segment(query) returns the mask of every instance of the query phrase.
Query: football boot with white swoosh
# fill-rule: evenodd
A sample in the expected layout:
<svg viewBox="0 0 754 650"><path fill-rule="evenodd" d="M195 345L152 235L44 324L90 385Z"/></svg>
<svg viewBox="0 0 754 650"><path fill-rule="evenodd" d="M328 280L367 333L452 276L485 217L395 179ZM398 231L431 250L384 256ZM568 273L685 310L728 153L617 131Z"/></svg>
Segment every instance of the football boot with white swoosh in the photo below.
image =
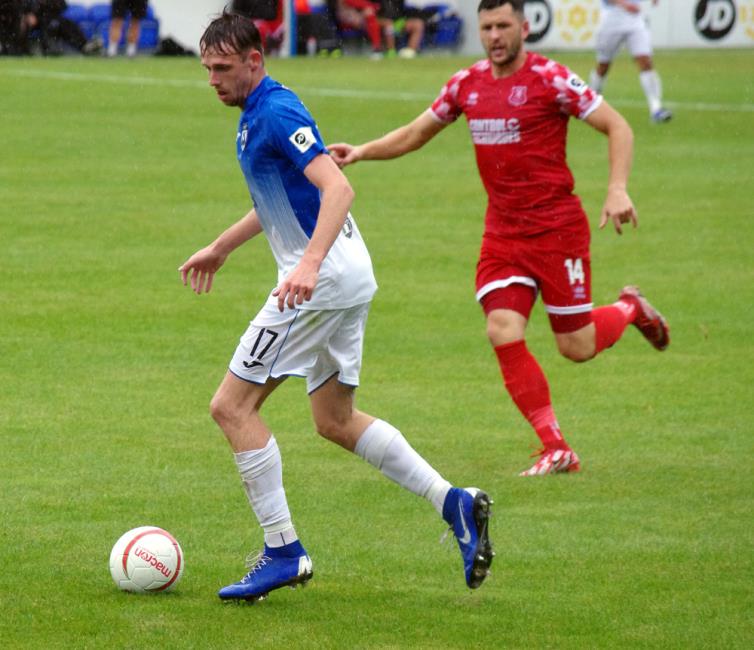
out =
<svg viewBox="0 0 754 650"><path fill-rule="evenodd" d="M264 599L270 591L286 586L294 588L298 585L305 585L313 575L312 562L299 540L281 547L272 548L265 545L264 550L249 562L250 570L240 581L220 589L218 596L224 600L242 600L253 602Z"/></svg>
<svg viewBox="0 0 754 650"><path fill-rule="evenodd" d="M443 505L443 517L449 525L458 543L464 563L465 579L469 588L474 589L478 588L489 574L489 569L494 556L488 533L488 523L492 501L486 493L476 488L458 488L454 487L449 490Z"/></svg>

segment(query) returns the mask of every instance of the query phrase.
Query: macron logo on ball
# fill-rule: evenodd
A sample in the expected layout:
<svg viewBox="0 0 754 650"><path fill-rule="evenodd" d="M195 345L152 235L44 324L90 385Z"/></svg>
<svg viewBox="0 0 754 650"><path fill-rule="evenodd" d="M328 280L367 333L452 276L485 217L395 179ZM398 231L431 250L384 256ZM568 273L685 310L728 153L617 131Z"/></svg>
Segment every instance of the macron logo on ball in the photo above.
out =
<svg viewBox="0 0 754 650"><path fill-rule="evenodd" d="M313 133L311 127L301 127L292 134L289 139L292 143L301 153L305 153L315 142L315 138Z"/></svg>
<svg viewBox="0 0 754 650"><path fill-rule="evenodd" d="M140 558L153 567L167 578L169 578L172 572L164 563L160 561L149 551L139 546L137 546L134 552L135 556Z"/></svg>

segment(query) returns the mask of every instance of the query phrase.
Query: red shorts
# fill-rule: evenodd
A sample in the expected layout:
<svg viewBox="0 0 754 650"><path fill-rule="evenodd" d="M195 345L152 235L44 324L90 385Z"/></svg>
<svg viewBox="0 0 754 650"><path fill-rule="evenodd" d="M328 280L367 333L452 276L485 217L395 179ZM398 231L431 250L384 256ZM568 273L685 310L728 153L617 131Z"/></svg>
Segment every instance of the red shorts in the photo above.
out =
<svg viewBox="0 0 754 650"><path fill-rule="evenodd" d="M540 291L554 333L565 333L577 330L589 324L592 320L590 257L589 251L590 237L588 226L586 225L527 238L509 239L485 237L482 244L476 277L476 296L487 313L496 308L512 309L527 317ZM530 291L522 292L519 285L529 287ZM506 287L512 287L511 291L505 292Z"/></svg>

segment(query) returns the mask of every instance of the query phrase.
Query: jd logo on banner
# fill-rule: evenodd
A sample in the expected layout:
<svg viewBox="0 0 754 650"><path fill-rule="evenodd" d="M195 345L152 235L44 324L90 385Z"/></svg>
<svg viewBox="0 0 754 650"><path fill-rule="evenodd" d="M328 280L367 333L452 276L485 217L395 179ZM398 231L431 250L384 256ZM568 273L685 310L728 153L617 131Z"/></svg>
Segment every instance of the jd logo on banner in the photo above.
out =
<svg viewBox="0 0 754 650"><path fill-rule="evenodd" d="M698 32L707 39L712 40L718 40L724 38L734 27L736 20L736 8L733 0L699 0L696 7L695 16L695 25Z"/></svg>

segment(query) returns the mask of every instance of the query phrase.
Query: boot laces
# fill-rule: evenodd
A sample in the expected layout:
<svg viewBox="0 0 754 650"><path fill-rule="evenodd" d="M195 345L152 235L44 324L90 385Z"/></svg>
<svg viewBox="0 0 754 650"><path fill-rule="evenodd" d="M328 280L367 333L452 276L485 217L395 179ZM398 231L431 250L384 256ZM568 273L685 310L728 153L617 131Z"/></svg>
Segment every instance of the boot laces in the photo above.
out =
<svg viewBox="0 0 754 650"><path fill-rule="evenodd" d="M263 568L271 559L270 557L265 555L263 551L254 554L250 552L245 561L246 568L250 570L242 580L242 582L248 582L252 577L255 572Z"/></svg>

